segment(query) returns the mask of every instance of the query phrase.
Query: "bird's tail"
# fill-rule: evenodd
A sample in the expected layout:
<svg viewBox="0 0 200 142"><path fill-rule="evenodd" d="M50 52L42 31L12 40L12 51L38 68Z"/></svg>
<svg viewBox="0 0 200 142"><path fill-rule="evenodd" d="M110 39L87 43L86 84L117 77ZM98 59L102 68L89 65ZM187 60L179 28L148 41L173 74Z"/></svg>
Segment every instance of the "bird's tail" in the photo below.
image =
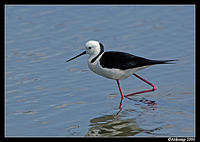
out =
<svg viewBox="0 0 200 142"><path fill-rule="evenodd" d="M152 60L152 64L176 64L172 61L179 61L176 59L174 60Z"/></svg>

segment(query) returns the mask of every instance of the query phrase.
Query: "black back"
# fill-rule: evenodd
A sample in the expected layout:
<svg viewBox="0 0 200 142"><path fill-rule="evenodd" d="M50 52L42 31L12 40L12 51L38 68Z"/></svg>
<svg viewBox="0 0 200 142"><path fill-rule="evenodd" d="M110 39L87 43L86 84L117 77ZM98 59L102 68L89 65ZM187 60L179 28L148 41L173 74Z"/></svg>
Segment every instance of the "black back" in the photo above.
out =
<svg viewBox="0 0 200 142"><path fill-rule="evenodd" d="M150 65L157 64L161 64L165 63L170 60L162 61L151 60L136 56L129 54L130 53L118 52L111 51L109 52L104 52L100 60L100 64L102 67L109 68L115 68L123 70L139 67Z"/></svg>

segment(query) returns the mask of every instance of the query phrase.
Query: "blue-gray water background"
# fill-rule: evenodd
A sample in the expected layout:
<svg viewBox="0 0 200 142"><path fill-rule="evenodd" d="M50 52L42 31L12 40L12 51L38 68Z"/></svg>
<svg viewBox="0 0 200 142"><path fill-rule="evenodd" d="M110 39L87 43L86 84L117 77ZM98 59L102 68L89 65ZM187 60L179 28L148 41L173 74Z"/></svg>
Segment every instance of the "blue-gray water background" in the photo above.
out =
<svg viewBox="0 0 200 142"><path fill-rule="evenodd" d="M14 6L10 5L6 7L5 25L6 41L5 55L6 59L5 73L6 77L5 88L5 128L6 136L136 136L146 136L150 137L159 136L195 136L195 119L194 64L194 6L136 6L132 5L126 6L120 6L116 5L110 6L58 6ZM104 78L95 74L88 69L87 64L87 55L81 57L68 63L64 62L68 59L84 51L84 43L89 40L98 40L103 44L106 50L117 50L131 53L135 55L157 60L172 59L178 59L177 64L163 65L157 65L138 72L138 74L158 86L158 90L154 92L133 96L134 100L124 99L122 109L119 113L120 94L115 81ZM135 92L150 88L148 85L133 76L120 82L124 92L125 93ZM157 104L156 108L139 101L146 99L155 101Z"/></svg>

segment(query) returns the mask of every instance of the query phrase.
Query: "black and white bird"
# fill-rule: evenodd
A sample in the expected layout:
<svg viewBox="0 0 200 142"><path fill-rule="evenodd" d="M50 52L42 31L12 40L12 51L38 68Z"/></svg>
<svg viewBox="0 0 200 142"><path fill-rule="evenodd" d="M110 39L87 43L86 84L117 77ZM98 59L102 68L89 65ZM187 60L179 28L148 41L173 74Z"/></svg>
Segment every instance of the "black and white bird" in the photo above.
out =
<svg viewBox="0 0 200 142"><path fill-rule="evenodd" d="M153 84L134 73L140 70L144 69L152 65L159 64L168 64L176 60L152 60L136 56L128 53L113 51L104 52L104 47L100 42L92 40L89 40L85 45L86 50L80 54L66 61L67 62L68 62L76 58L85 54L89 54L88 62L88 66L90 70L97 74L110 79L116 80L118 85L119 89L122 99L125 97L131 96L137 94L154 91L158 88ZM152 89L147 90L129 94L128 95L124 95L120 86L119 80L122 80L127 78L132 75L133 75L145 82L153 87Z"/></svg>

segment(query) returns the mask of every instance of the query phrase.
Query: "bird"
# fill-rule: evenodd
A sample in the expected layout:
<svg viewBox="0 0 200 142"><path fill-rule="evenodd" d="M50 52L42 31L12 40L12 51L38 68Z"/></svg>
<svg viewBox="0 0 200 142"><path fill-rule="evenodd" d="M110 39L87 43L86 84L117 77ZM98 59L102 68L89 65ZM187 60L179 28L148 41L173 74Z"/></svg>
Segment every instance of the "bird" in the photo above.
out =
<svg viewBox="0 0 200 142"><path fill-rule="evenodd" d="M151 92L157 90L157 86L138 75L136 72L156 64L173 64L172 61L178 61L176 60L153 60L133 55L129 53L116 51L104 51L104 47L102 43L95 40L90 40L86 42L85 47L85 51L78 55L66 61L67 62L71 61L83 55L87 54L89 55L88 62L88 66L90 70L99 75L109 79L116 80L121 96L122 101L123 100L125 96L126 97L132 96L138 94L149 92ZM120 84L119 80L123 80L131 76L132 75L133 75L139 79L152 86L152 89L142 91L128 94L124 95L122 90Z"/></svg>

